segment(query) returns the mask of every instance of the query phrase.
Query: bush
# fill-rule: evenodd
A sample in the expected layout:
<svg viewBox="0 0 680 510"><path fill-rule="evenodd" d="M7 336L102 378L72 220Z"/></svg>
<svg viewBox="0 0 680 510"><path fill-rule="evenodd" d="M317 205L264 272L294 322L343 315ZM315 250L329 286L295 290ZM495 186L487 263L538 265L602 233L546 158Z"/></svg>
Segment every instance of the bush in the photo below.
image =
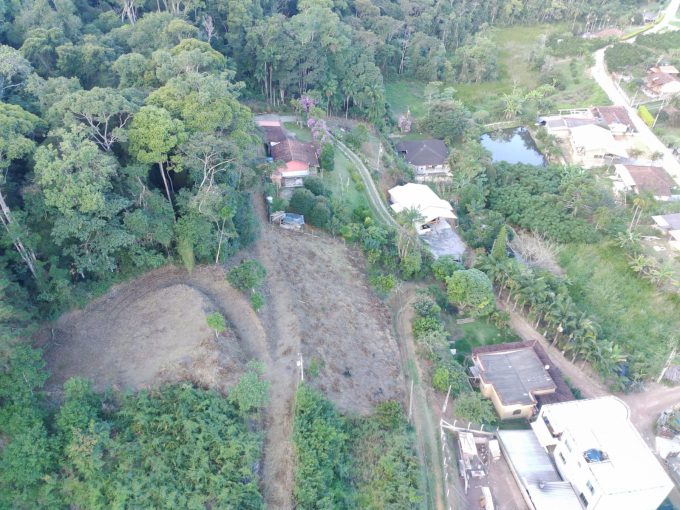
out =
<svg viewBox="0 0 680 510"><path fill-rule="evenodd" d="M228 272L227 279L232 286L237 289L242 291L251 290L261 285L266 275L266 269L257 261L253 259L248 259L243 261Z"/></svg>
<svg viewBox="0 0 680 510"><path fill-rule="evenodd" d="M316 196L323 196L330 197L330 192L325 186L323 181L320 177L316 176L310 176L305 179L304 183L304 187L310 191Z"/></svg>
<svg viewBox="0 0 680 510"><path fill-rule="evenodd" d="M330 143L325 143L320 151L319 160L320 165L323 170L330 171L334 171L335 155L335 151L333 145Z"/></svg>
<svg viewBox="0 0 680 510"><path fill-rule="evenodd" d="M423 317L431 317L438 318L441 311L441 308L436 302L433 298L427 295L419 295L412 305L417 314Z"/></svg>
<svg viewBox="0 0 680 510"><path fill-rule="evenodd" d="M432 380L432 385L435 390L442 392L447 392L450 385L452 394L454 397L462 393L471 391L471 387L468 378L465 367L451 359L446 362L440 362L436 367L433 373Z"/></svg>
<svg viewBox="0 0 680 510"><path fill-rule="evenodd" d="M345 137L345 142L351 147L355 149L360 149L362 144L368 141L368 137L369 133L365 125L359 124L349 133Z"/></svg>
<svg viewBox="0 0 680 510"><path fill-rule="evenodd" d="M312 208L305 216L310 224L317 227L322 228L326 227L329 223L332 215L329 200L325 197L317 197Z"/></svg>
<svg viewBox="0 0 680 510"><path fill-rule="evenodd" d="M256 312L260 310L264 305L264 299L261 294L255 292L251 294L250 299L251 306Z"/></svg>
<svg viewBox="0 0 680 510"><path fill-rule="evenodd" d="M495 298L491 282L486 274L476 269L470 269L456 272L446 280L447 284L447 295L450 303L474 316L480 316L490 314L495 308Z"/></svg>
<svg viewBox="0 0 680 510"><path fill-rule="evenodd" d="M446 255L435 260L432 264L432 272L437 280L444 281L451 276L457 271L464 269L464 266L458 262L450 255Z"/></svg>
<svg viewBox="0 0 680 510"><path fill-rule="evenodd" d="M387 296L392 291L396 284L396 278L391 274L378 274L370 277L369 281L379 295L383 297Z"/></svg>
<svg viewBox="0 0 680 510"><path fill-rule="evenodd" d="M429 333L443 331L443 327L439 318L430 316L431 317L418 317L413 320L412 327L413 332L414 336L417 340Z"/></svg>
<svg viewBox="0 0 680 510"><path fill-rule="evenodd" d="M376 414L375 418L381 428L387 430L393 430L398 428L404 424L405 422L401 405L396 401L390 400L388 401L380 402L376 408Z"/></svg>
<svg viewBox="0 0 680 510"><path fill-rule="evenodd" d="M455 416L477 424L491 424L496 423L497 417L491 401L484 399L478 392L465 392L458 397L455 402L453 412Z"/></svg>
<svg viewBox="0 0 680 510"><path fill-rule="evenodd" d="M640 105L638 109L638 113L639 113L641 119L650 127L652 127L654 123L654 117L649 111L645 105Z"/></svg>
<svg viewBox="0 0 680 510"><path fill-rule="evenodd" d="M309 189L303 188L298 188L293 193L289 202L288 211L304 215L306 217L308 216L314 207L316 202L316 197Z"/></svg>

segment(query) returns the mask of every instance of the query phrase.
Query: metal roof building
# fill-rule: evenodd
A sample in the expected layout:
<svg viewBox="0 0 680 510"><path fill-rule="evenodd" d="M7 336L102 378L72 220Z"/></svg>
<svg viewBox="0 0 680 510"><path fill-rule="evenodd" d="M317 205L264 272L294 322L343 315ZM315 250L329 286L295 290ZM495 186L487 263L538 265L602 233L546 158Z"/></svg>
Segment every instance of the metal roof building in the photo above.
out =
<svg viewBox="0 0 680 510"><path fill-rule="evenodd" d="M533 432L529 430L499 430L498 435L501 446L513 474L529 507L536 510L581 510L582 507L570 483L563 480L552 461L550 457L541 445Z"/></svg>

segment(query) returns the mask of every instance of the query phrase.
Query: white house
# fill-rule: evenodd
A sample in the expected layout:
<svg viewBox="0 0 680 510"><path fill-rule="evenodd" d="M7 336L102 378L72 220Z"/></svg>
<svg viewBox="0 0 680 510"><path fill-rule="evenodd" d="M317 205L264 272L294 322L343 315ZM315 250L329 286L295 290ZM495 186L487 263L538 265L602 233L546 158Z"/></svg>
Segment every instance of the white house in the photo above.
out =
<svg viewBox="0 0 680 510"><path fill-rule="evenodd" d="M669 244L673 249L680 250L680 213L675 213L671 214L652 216L656 228L657 228L669 237Z"/></svg>
<svg viewBox="0 0 680 510"><path fill-rule="evenodd" d="M542 407L532 427L538 442L552 457L562 479L570 483L585 510L656 510L673 488L673 483L630 420L630 412L626 404L615 396L608 396L594 399L580 400L546 405Z"/></svg>
<svg viewBox="0 0 680 510"><path fill-rule="evenodd" d="M457 218L450 203L442 199L429 187L423 184L408 183L401 186L396 186L388 191L390 198L392 210L398 214L403 211L414 209L420 213L421 218L415 225L418 233L424 233L428 231L433 223L443 220L450 220L455 221Z"/></svg>
<svg viewBox="0 0 680 510"><path fill-rule="evenodd" d="M570 131L570 141L574 162L581 164L584 168L591 168L599 166L603 166L607 164L606 157L629 157L625 150L608 129L595 125L583 125L574 127Z"/></svg>
<svg viewBox="0 0 680 510"><path fill-rule="evenodd" d="M676 193L677 185L674 180L663 167L658 166L640 165L633 165L615 164L615 174L618 180L620 190L624 192L632 192L636 194L647 193L651 194L656 200L665 201L673 199Z"/></svg>
<svg viewBox="0 0 680 510"><path fill-rule="evenodd" d="M425 184L408 183L402 186L396 186L388 191L392 210L396 213L416 209L422 217L413 224L421 240L427 244L434 257L451 256L457 260L461 260L466 250L466 246L453 227L457 218L450 203L438 197L436 193Z"/></svg>

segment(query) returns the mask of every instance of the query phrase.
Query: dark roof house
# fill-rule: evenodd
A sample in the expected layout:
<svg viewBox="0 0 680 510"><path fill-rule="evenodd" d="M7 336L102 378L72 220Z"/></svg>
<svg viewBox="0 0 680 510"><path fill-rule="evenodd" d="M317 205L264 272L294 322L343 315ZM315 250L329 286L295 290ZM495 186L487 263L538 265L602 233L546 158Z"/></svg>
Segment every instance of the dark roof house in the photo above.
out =
<svg viewBox="0 0 680 510"><path fill-rule="evenodd" d="M537 405L573 400L573 395L558 369L554 367L544 350L537 342L514 342L502 344L478 347L473 349L472 356L480 383L482 394L490 398L502 419L528 417L535 411Z"/></svg>
<svg viewBox="0 0 680 510"><path fill-rule="evenodd" d="M427 140L409 140L399 142L396 146L397 151L405 158L408 163L415 166L435 166L445 164L449 153L445 144L442 140L436 139L431 139Z"/></svg>
<svg viewBox="0 0 680 510"><path fill-rule="evenodd" d="M269 144L276 144L285 141L287 137L285 132L282 127L279 121L261 120L256 122L257 125L262 132L264 136L265 141Z"/></svg>

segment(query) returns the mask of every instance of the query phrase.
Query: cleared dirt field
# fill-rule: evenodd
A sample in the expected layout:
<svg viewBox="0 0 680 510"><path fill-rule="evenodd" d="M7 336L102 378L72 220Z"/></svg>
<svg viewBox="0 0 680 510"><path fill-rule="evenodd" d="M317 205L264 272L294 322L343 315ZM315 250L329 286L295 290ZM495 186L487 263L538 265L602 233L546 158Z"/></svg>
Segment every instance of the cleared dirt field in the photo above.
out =
<svg viewBox="0 0 680 510"><path fill-rule="evenodd" d="M197 268L192 274L171 265L116 287L84 309L71 312L44 328L42 344L51 374L47 389L58 399L63 381L77 374L92 379L97 389L116 388L134 390L180 380L191 380L201 385L225 391L241 376L246 362L256 358L265 364L265 375L271 383L270 404L265 417L266 432L262 478L269 508L292 508L293 466L294 452L290 442L295 392L299 383L298 352L304 356L307 382L323 391L343 411L366 414L380 401L390 399L404 401L405 391L398 348L391 332L390 312L367 285L359 255L334 238L286 231L263 222L261 236L254 247L231 260L232 264L250 256L261 261L268 273L263 291L266 303L258 315L252 309L246 296L230 287L225 278L225 268L213 266ZM224 314L231 327L218 338L206 325L205 316L216 310ZM310 378L309 364L319 365L318 375ZM256 200L255 207L264 218L263 205Z"/></svg>
<svg viewBox="0 0 680 510"><path fill-rule="evenodd" d="M47 387L57 397L64 380L77 375L88 377L100 391L109 387L134 390L180 380L191 380L202 386L224 390L241 376L243 364L266 350L264 331L257 332L257 317L244 297L226 284L222 270L214 267L199 268L191 276L182 269L169 266L113 288L109 293L80 310L67 313L43 332L45 355L51 374ZM217 338L206 324L206 315L218 309L229 319L231 327ZM249 341L244 344L240 339L246 335Z"/></svg>

